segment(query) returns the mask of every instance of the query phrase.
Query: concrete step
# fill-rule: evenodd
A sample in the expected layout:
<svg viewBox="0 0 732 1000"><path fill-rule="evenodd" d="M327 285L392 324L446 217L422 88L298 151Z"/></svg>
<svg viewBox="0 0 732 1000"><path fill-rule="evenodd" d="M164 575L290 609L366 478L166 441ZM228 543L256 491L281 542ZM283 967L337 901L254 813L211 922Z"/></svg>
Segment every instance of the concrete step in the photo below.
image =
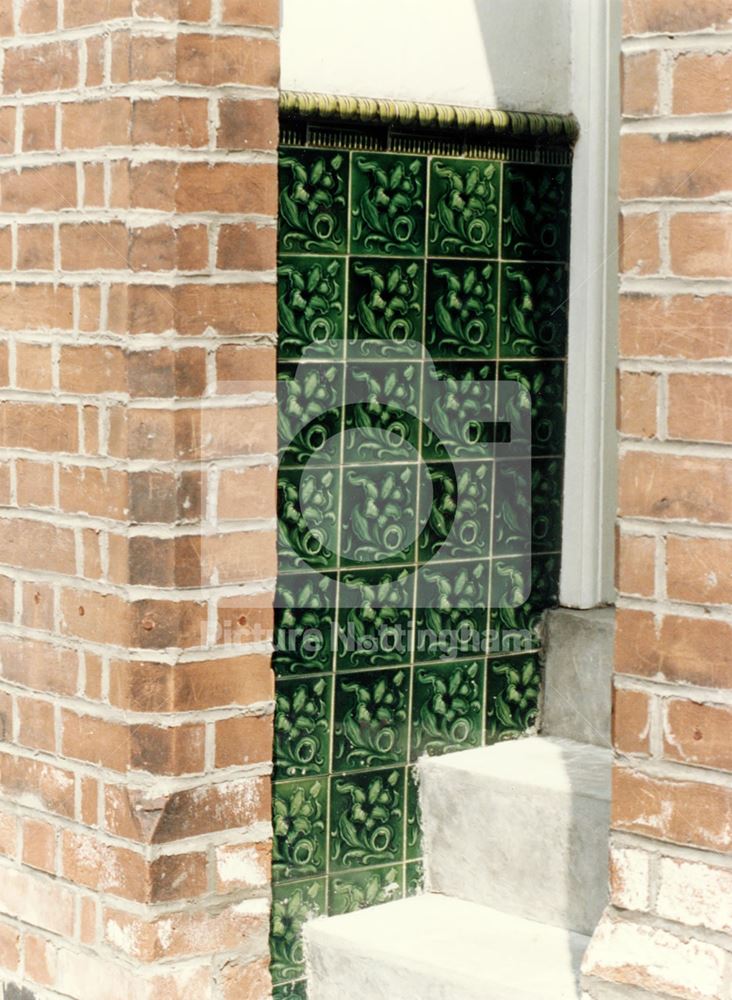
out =
<svg viewBox="0 0 732 1000"><path fill-rule="evenodd" d="M343 916L318 919L304 926L305 943L309 966L308 1000L577 1000L580 961L590 940L586 937L448 897L428 894L371 908Z"/></svg>
<svg viewBox="0 0 732 1000"><path fill-rule="evenodd" d="M610 814L611 751L606 749L556 738L532 737L435 758L422 758L419 767L427 890L466 900L532 920L591 935L607 902L607 849Z"/></svg>

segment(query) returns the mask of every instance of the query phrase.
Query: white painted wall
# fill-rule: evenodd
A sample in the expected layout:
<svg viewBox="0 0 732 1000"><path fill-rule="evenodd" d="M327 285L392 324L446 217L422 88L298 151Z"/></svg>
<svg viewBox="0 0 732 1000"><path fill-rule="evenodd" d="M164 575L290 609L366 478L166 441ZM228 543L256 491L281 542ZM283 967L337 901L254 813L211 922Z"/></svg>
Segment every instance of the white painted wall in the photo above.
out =
<svg viewBox="0 0 732 1000"><path fill-rule="evenodd" d="M283 0L282 63L282 89L542 112L568 112L571 104L570 0Z"/></svg>

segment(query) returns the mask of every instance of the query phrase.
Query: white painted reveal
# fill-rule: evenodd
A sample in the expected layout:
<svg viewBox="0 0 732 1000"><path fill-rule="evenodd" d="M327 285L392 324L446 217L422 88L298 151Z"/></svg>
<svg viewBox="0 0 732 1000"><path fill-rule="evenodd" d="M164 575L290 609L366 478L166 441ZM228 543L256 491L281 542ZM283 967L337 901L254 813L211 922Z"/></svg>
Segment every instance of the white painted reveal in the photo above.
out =
<svg viewBox="0 0 732 1000"><path fill-rule="evenodd" d="M570 0L352 0L283 0L282 89L542 112L567 113L571 108Z"/></svg>

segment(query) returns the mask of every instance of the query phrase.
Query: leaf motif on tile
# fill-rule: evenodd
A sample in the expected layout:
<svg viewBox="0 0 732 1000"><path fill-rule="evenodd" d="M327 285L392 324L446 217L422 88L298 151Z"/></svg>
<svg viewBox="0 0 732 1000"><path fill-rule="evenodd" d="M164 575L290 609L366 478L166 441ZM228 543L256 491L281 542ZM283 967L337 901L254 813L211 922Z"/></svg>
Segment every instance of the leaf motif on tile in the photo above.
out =
<svg viewBox="0 0 732 1000"><path fill-rule="evenodd" d="M332 469L314 470L288 476L281 469L278 482L279 497L278 530L281 566L291 563L297 566L328 567L334 563L337 531L337 475Z"/></svg>
<svg viewBox="0 0 732 1000"><path fill-rule="evenodd" d="M413 547L416 524L416 502L417 476L414 468L409 466L392 468L387 466L385 470L347 469L345 473L344 492L344 506L348 512L344 517L342 537L342 555L350 561L364 564L389 561L400 562L408 561Z"/></svg>
<svg viewBox="0 0 732 1000"><path fill-rule="evenodd" d="M496 264L465 267L454 266L432 266L431 275L441 280L441 290L432 303L432 317L436 330L429 329L428 343L438 351L440 356L489 356L495 353L496 299L495 277Z"/></svg>
<svg viewBox="0 0 732 1000"><path fill-rule="evenodd" d="M270 948L272 960L272 977L275 982L293 979L304 974L304 949L301 930L304 924L309 920L322 914L325 910L324 885L322 881L289 884L285 884L275 890L272 907Z"/></svg>
<svg viewBox="0 0 732 1000"><path fill-rule="evenodd" d="M396 867L379 868L348 876L335 876L332 881L329 910L332 915L349 913L367 907L383 903L402 896L402 874Z"/></svg>
<svg viewBox="0 0 732 1000"><path fill-rule="evenodd" d="M278 271L278 349L281 358L295 358L301 356L304 351L310 353L335 349L339 340L343 338L343 290L344 262L340 259L326 259L289 258L281 261Z"/></svg>
<svg viewBox="0 0 732 1000"><path fill-rule="evenodd" d="M314 460L324 464L336 464L338 445L337 439L340 428L340 418L343 366L339 364L311 364L294 366L281 365L278 375L278 433L283 464L302 466Z"/></svg>
<svg viewBox="0 0 732 1000"><path fill-rule="evenodd" d="M502 739L521 734L532 727L538 717L538 703L541 679L537 657L530 656L490 664L488 727L488 735L491 740Z"/></svg>
<svg viewBox="0 0 732 1000"><path fill-rule="evenodd" d="M335 779L335 788L339 796L336 810L334 814L335 828L332 832L333 842L332 861L343 867L363 867L396 859L401 849L400 832L403 816L403 772L396 770L389 772L368 773L357 779Z"/></svg>
<svg viewBox="0 0 732 1000"><path fill-rule="evenodd" d="M326 784L318 780L309 782L276 782L274 786L273 813L273 877L277 879L290 879L319 873L325 869L324 843L326 826Z"/></svg>
<svg viewBox="0 0 732 1000"><path fill-rule="evenodd" d="M518 263L503 265L501 357L529 358L560 357L566 355L568 298L568 272L565 264L544 265Z"/></svg>
<svg viewBox="0 0 732 1000"><path fill-rule="evenodd" d="M425 389L426 422L423 432L423 446L427 455L439 457L485 457L490 437L489 425L494 413L495 379L495 365L441 362L440 367L427 368L427 385Z"/></svg>
<svg viewBox="0 0 732 1000"><path fill-rule="evenodd" d="M404 670L393 673L386 671L341 682L340 689L348 698L343 700L342 714L335 727L335 740L336 744L334 769L349 767L369 767L398 762L404 753L405 732L407 723L407 706L408 680Z"/></svg>
<svg viewBox="0 0 732 1000"><path fill-rule="evenodd" d="M325 678L320 677L296 682L280 683L277 687L275 706L275 747L274 754L277 771L289 775L299 775L321 773L326 769L328 762L326 758L329 727L329 685Z"/></svg>
<svg viewBox="0 0 732 1000"><path fill-rule="evenodd" d="M504 257L531 260L567 260L568 246L570 199L570 173L568 169L534 165L513 164L505 166L504 179Z"/></svg>
<svg viewBox="0 0 732 1000"><path fill-rule="evenodd" d="M350 331L361 339L374 338L397 344L419 340L421 335L420 322L422 299L421 265L416 262L398 262L392 264L386 269L378 263L355 259L352 263L352 272L360 281L351 281L351 287L355 293L355 307L352 303L349 313Z"/></svg>
<svg viewBox="0 0 732 1000"><path fill-rule="evenodd" d="M281 575L277 583L274 665L278 676L308 671L328 671L331 665L334 624L335 590L333 581L325 576L314 573L306 576L295 576Z"/></svg>
<svg viewBox="0 0 732 1000"><path fill-rule="evenodd" d="M434 754L479 745L481 733L481 692L480 663L475 661L468 664L451 666L449 671L439 667L417 669L417 681L429 691L419 708L419 723L415 728L414 750Z"/></svg>
<svg viewBox="0 0 732 1000"><path fill-rule="evenodd" d="M369 252L392 253L417 252L422 248L423 235L419 230L423 226L424 160L420 158L411 159L393 156L356 156L354 174L358 172L365 182L362 192L353 209L352 244Z"/></svg>
<svg viewBox="0 0 732 1000"><path fill-rule="evenodd" d="M336 251L345 249L345 235L346 185L344 168L347 162L343 154L311 153L303 151L299 156L280 155L280 191L279 198L282 248L286 250Z"/></svg>
<svg viewBox="0 0 732 1000"><path fill-rule="evenodd" d="M441 192L433 203L430 215L430 241L439 254L448 256L452 254L492 255L495 251L498 225L498 200L500 179L500 166L493 162L468 164L445 161L433 161L433 174L442 181Z"/></svg>
<svg viewBox="0 0 732 1000"><path fill-rule="evenodd" d="M338 667L360 668L405 663L409 658L409 629L412 615L413 583L409 569L385 571L373 570L361 572L344 573L342 577L340 624L338 643Z"/></svg>

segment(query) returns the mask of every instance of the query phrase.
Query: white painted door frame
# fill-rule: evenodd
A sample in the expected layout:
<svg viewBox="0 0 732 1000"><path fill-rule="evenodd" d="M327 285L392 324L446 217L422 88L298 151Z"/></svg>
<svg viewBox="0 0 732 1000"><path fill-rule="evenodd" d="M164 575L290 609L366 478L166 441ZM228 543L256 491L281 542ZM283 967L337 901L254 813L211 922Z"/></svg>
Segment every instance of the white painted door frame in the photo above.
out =
<svg viewBox="0 0 732 1000"><path fill-rule="evenodd" d="M615 429L615 376L617 352L617 183L619 100L620 0L572 0L572 109L581 124L574 158L570 282L567 423L562 570L560 598L562 605L586 608L614 601L614 526L616 510L616 481L617 445Z"/></svg>

